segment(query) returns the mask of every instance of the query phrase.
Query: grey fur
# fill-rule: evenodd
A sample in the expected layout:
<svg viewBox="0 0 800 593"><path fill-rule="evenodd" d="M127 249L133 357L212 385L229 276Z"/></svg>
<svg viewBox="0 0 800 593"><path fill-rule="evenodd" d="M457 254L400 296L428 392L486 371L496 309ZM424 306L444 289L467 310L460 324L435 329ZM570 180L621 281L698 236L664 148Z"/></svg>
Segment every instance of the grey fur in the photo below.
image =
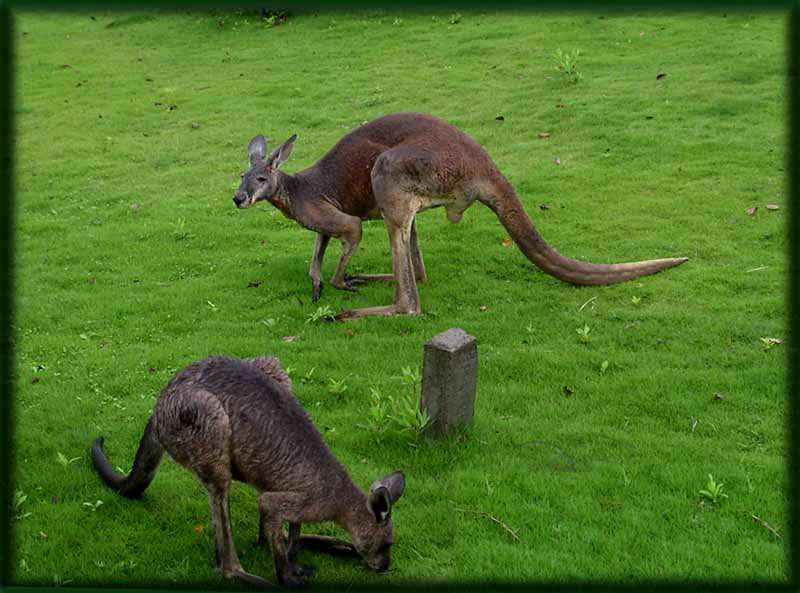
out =
<svg viewBox="0 0 800 593"><path fill-rule="evenodd" d="M311 571L293 561L299 546L335 554L362 557L373 570L388 569L393 533L391 507L403 493L405 482L402 472L395 472L373 484L369 498L360 490L330 450L291 391L291 382L277 359L270 357L243 359L211 357L192 364L173 376L163 390L143 434L131 473L126 478L115 471L102 451L103 438L98 436L92 447L92 457L96 470L107 485L127 497L139 497L152 480L164 451L194 474L208 491L215 536L217 568L226 578L237 578L252 585L267 586L268 581L243 571L234 548L227 500L231 480L246 482L260 492L260 541L269 538L278 582L289 585L302 583ZM300 523L333 521L350 533L353 543L330 537L300 535ZM289 523L288 538L283 531L283 522Z"/></svg>

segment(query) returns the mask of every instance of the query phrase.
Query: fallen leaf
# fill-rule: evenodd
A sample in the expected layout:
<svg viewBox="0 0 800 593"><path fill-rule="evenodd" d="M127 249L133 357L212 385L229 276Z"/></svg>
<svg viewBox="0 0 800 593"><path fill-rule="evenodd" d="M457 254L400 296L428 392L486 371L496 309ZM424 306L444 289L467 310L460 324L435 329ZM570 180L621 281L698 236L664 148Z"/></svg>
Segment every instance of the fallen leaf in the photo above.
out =
<svg viewBox="0 0 800 593"><path fill-rule="evenodd" d="M482 304L479 308L479 311L483 312L487 310L487 306L483 305Z"/></svg>
<svg viewBox="0 0 800 593"><path fill-rule="evenodd" d="M250 288L256 288L260 286L262 282L259 280L253 280L249 282L247 287Z"/></svg>
<svg viewBox="0 0 800 593"><path fill-rule="evenodd" d="M554 163L557 165L560 165L561 163L559 156L554 159Z"/></svg>
<svg viewBox="0 0 800 593"><path fill-rule="evenodd" d="M656 75L656 80L661 80L667 76L667 74L665 73L660 73Z"/></svg>
<svg viewBox="0 0 800 593"><path fill-rule="evenodd" d="M134 202L129 205L129 208L134 211L137 210L140 208L140 204L138 202Z"/></svg>
<svg viewBox="0 0 800 593"><path fill-rule="evenodd" d="M285 336L281 338L284 342L290 343L296 340L297 338L297 336Z"/></svg>
<svg viewBox="0 0 800 593"><path fill-rule="evenodd" d="M513 242L508 238L504 238L502 241L502 244L504 247L508 247Z"/></svg>
<svg viewBox="0 0 800 593"><path fill-rule="evenodd" d="M197 122L192 122L191 124L191 128L196 129L198 129L200 126L201 125Z"/></svg>
<svg viewBox="0 0 800 593"><path fill-rule="evenodd" d="M764 338L770 343L775 344L781 344L785 343L785 339L782 338L768 337Z"/></svg>
<svg viewBox="0 0 800 593"><path fill-rule="evenodd" d="M779 205L771 204L767 204L766 207L767 210L772 210L772 211L781 209Z"/></svg>
<svg viewBox="0 0 800 593"><path fill-rule="evenodd" d="M542 210L546 210L550 209L550 207L547 203L543 203L539 205L539 209Z"/></svg>
<svg viewBox="0 0 800 593"><path fill-rule="evenodd" d="M196 524L193 528L193 529L198 535L202 533L205 529L205 525L201 524Z"/></svg>
<svg viewBox="0 0 800 593"><path fill-rule="evenodd" d="M713 399L717 401L721 401L725 399L725 394L720 392L715 392L717 393L714 393Z"/></svg>
<svg viewBox="0 0 800 593"><path fill-rule="evenodd" d="M42 531L40 531L39 534L42 539L48 539L48 534Z"/></svg>
<svg viewBox="0 0 800 593"><path fill-rule="evenodd" d="M546 139L550 137L550 133L548 132L540 132L537 136L541 139Z"/></svg>
<svg viewBox="0 0 800 593"><path fill-rule="evenodd" d="M757 211L758 207L750 207L745 210L746 214L751 217L755 215Z"/></svg>
<svg viewBox="0 0 800 593"><path fill-rule="evenodd" d="M504 116L500 115L494 118L494 119L498 121L504 121Z"/></svg>

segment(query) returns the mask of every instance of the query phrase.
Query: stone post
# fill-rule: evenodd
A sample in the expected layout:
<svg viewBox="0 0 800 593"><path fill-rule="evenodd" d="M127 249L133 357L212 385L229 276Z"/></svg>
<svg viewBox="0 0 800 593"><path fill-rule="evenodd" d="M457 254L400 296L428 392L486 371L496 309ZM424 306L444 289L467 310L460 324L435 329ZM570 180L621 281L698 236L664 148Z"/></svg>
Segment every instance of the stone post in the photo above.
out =
<svg viewBox="0 0 800 593"><path fill-rule="evenodd" d="M442 437L456 427L468 424L473 417L477 375L477 340L459 328L452 328L435 336L425 344L424 349L421 406L429 415L430 421L423 434L429 437Z"/></svg>

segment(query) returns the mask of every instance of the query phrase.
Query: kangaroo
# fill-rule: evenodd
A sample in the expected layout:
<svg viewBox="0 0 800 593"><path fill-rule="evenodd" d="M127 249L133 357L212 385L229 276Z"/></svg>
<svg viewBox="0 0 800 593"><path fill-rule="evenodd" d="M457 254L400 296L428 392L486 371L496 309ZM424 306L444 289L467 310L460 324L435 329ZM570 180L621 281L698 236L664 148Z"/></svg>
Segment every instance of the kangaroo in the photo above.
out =
<svg viewBox="0 0 800 593"><path fill-rule="evenodd" d="M399 470L373 483L368 496L361 491L325 443L302 407L292 394L291 381L275 357L243 359L212 357L193 363L173 376L162 391L140 441L131 472L125 477L115 471L102 450L103 436L96 438L90 451L95 469L106 484L124 497L138 498L153 480L164 451L195 475L208 492L215 542L217 571L229 579L237 579L255 586L267 586L271 583L242 569L234 547L228 503L231 479L251 484L260 494L259 543L269 539L278 582L283 585L302 584L311 574L311 569L294 562L299 546L338 555L361 557L371 569L381 572L389 567L393 542L392 507L405 490L405 476ZM301 522L333 521L351 534L352 542L326 536L300 535ZM288 522L288 536L284 534L283 523Z"/></svg>
<svg viewBox="0 0 800 593"><path fill-rule="evenodd" d="M492 209L524 255L544 271L563 281L579 285L611 284L654 273L687 261L686 257L660 259L618 264L595 264L576 260L560 255L539 234L511 186L482 147L462 131L434 116L416 113L398 113L377 118L349 132L312 166L293 175L277 170L291 154L296 134L281 144L265 160L267 141L261 134L253 138L248 147L250 169L244 173L233 199L237 208L246 208L261 200L268 200L286 216L318 234L309 272L312 283L312 300L320 298L322 284L321 263L331 235L341 241L342 253L330 283L337 288L357 291L357 285L372 280L395 280L394 304L387 306L362 308L339 313L337 319L349 319L372 315L417 314L421 312L416 282L427 278L417 239L415 220L418 211L444 205L448 220L457 224L467 208L477 200ZM388 230L392 257L392 274L346 276L344 268L360 242L362 220L383 218Z"/></svg>

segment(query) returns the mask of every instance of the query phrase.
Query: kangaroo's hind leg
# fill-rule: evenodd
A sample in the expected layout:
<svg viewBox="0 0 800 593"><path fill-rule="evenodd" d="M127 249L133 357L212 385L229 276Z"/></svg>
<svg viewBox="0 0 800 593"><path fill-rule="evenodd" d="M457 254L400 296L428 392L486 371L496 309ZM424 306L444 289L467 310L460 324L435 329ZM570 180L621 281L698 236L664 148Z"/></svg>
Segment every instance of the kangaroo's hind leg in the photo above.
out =
<svg viewBox="0 0 800 593"><path fill-rule="evenodd" d="M255 586L270 587L272 583L242 570L233 541L228 498L231 481L231 430L228 416L219 400L210 392L192 387L183 386L178 388L167 397L159 400L156 411L159 435L163 445L174 459L193 473L207 490L215 540L216 568L225 578L241 580Z"/></svg>
<svg viewBox="0 0 800 593"><path fill-rule="evenodd" d="M384 152L377 158L372 170L372 184L377 203L381 210L388 231L392 256L392 270L395 286L395 296L393 305L356 309L340 313L336 318L341 320L358 318L370 315L420 314L421 310L411 249L411 235L416 213L428 204L429 199L423 192L427 177L431 177L436 167L435 156L424 150L406 147L395 147Z"/></svg>
<svg viewBox="0 0 800 593"><path fill-rule="evenodd" d="M417 282L424 282L428 279L421 252L419 248L416 226L416 216L411 226L410 243L410 250L415 278ZM378 281L390 282L394 281L394 274L356 274L351 276L347 275L344 277L352 282L358 283L362 283Z"/></svg>

